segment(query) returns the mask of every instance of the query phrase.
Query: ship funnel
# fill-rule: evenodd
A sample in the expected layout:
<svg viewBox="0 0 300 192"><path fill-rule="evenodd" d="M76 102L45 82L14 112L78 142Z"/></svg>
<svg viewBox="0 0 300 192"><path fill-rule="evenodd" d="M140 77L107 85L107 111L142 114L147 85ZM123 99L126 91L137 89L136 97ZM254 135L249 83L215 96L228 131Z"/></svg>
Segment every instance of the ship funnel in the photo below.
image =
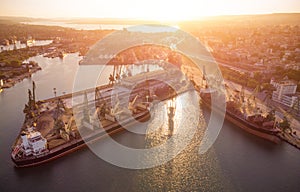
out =
<svg viewBox="0 0 300 192"><path fill-rule="evenodd" d="M27 135L25 132L22 132L21 135L22 143L25 149L27 149L29 147Z"/></svg>

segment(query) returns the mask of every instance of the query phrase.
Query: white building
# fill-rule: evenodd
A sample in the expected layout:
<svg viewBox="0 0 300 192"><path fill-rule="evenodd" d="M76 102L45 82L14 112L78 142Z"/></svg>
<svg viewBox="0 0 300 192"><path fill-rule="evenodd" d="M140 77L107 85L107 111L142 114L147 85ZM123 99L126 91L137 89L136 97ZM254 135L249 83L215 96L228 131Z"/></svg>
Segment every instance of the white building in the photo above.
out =
<svg viewBox="0 0 300 192"><path fill-rule="evenodd" d="M297 84L296 84L286 78L282 81L278 82L276 82L272 79L270 83L272 85L276 88L276 91L273 91L272 97L272 101L273 100L282 104L289 107L293 107L293 106L297 100L298 99L296 94Z"/></svg>
<svg viewBox="0 0 300 192"><path fill-rule="evenodd" d="M47 140L42 136L40 132L31 130L29 133L21 133L22 144L23 150L26 156L33 155L38 155L44 152L47 148Z"/></svg>

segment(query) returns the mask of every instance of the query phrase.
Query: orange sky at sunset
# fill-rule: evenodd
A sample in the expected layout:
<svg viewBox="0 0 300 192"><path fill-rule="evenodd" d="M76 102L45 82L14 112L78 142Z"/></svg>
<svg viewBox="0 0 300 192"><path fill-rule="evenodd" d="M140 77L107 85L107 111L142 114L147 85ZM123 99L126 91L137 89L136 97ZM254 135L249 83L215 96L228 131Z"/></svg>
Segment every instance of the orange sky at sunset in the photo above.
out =
<svg viewBox="0 0 300 192"><path fill-rule="evenodd" d="M163 20L182 20L199 18L204 16L227 15L254 14L277 13L296 12L300 12L300 0L150 0L146 1L142 0L69 0L51 0L47 1L35 0L0 0L1 4L0 9L1 16L15 16L38 17L46 18L69 17L85 17L108 18L133 18L140 19Z"/></svg>

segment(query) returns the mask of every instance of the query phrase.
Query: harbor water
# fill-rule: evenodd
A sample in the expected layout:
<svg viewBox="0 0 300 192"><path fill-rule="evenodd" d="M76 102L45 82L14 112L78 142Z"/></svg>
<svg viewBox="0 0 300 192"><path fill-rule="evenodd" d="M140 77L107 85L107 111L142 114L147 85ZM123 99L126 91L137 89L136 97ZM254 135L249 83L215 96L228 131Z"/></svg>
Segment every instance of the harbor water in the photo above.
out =
<svg viewBox="0 0 300 192"><path fill-rule="evenodd" d="M24 24L32 25L36 25L55 26L59 26L67 28L70 28L78 30L123 30L123 28L126 28L132 25L114 24L81 24L68 22L54 21L37 21L35 22L21 22Z"/></svg>
<svg viewBox="0 0 300 192"><path fill-rule="evenodd" d="M11 148L19 132L24 120L23 108L27 101L27 89L31 88L32 81L35 81L37 89L37 101L55 96L52 89L56 87L57 95L61 95L72 91L79 60L83 59L76 53L67 55L62 59L56 58L52 59L41 56L32 57L43 69L32 75L31 79L26 79L12 87L0 93L0 161L0 191L137 191L272 191L300 191L300 151L294 147L284 142L278 145L249 134L230 123L225 121L217 140L207 153L200 155L198 151L201 138L206 127L210 113L205 109L200 108L200 125L189 145L179 154L175 158L164 164L153 168L137 170L132 170L118 167L108 163L97 156L87 148L75 152L40 166L25 168L15 168L10 158ZM162 136L140 135L129 132L121 132L112 136L117 142L130 147L138 148L151 147L156 143L163 142L166 138ZM180 97L182 105L189 105L195 96L194 94ZM100 147L109 147L110 143L108 139L104 138L94 144ZM179 129L183 131L188 128L183 124Z"/></svg>

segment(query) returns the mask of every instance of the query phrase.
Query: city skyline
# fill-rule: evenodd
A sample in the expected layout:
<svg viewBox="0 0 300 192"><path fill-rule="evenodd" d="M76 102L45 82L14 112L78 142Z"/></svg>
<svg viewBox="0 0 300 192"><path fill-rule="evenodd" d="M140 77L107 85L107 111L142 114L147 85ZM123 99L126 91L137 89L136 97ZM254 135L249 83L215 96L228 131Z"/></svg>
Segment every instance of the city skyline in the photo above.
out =
<svg viewBox="0 0 300 192"><path fill-rule="evenodd" d="M236 0L226 0L228 1L216 0L212 1L206 0L198 1L194 0L178 1L161 1L157 0L149 1L142 1L130 0L124 1L118 0L106 1L88 0L60 1L56 0L50 1L20 0L1 0L1 9L0 7L1 16L18 16L27 17L50 18L126 18L152 20L165 21L176 21L196 19L208 16L233 15L246 15L259 14L282 13L300 13L300 2L296 0L286 0L288 1L274 0L271 2L266 0L262 1L258 0L245 0L241 2Z"/></svg>

